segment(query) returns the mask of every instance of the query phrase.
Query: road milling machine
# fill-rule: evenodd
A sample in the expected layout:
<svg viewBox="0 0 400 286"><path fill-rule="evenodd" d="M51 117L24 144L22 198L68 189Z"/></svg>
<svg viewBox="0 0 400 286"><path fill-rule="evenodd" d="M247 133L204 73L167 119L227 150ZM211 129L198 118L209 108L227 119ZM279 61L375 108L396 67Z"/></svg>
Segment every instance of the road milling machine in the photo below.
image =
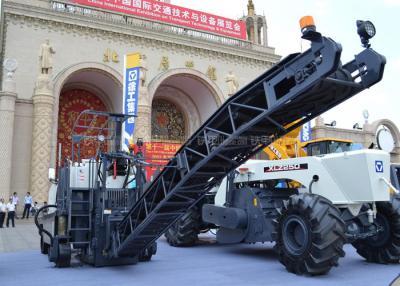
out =
<svg viewBox="0 0 400 286"><path fill-rule="evenodd" d="M357 21L357 28L364 48L348 63L341 63L342 46L330 38L322 36L316 29L311 16L301 19L302 38L310 42L310 48L304 52L292 54L283 59L228 99L183 145L152 182L145 184L142 174L143 157L122 152L120 146L121 123L128 116L111 114L106 115L107 121L117 123L113 131L106 125L107 130L98 129L96 134L86 133L91 139L101 141L108 136L116 142L113 149L97 148L97 155L93 159L77 160L73 157L59 171L56 203L45 208L56 210L40 219L36 219L42 239L42 250L49 253L49 259L59 267L69 267L72 253L76 253L81 260L96 266L130 264L142 260L149 260L156 250L155 241L186 214L188 210L205 200L205 196L229 174L268 145L258 138L265 136L272 142L314 118L380 81L384 73L385 58L370 47L369 40L376 33L373 24L368 21ZM348 229L338 208L328 199L317 193L286 190L276 195L279 199L269 213L259 212L259 216L267 216L271 222L263 232L268 233L281 249L281 258L289 271L297 273L320 274L327 273L343 254L342 246L346 241ZM397 205L391 203L385 194L379 194L391 215L396 219ZM239 225L250 224L243 216L244 208L231 213L238 218ZM367 220L379 218L380 206L376 204L378 211L367 209ZM260 193L264 198L275 194L269 189ZM352 209L347 212L347 219L354 215L356 211ZM260 203L260 197L254 196L254 207ZM382 156L383 167L386 173L387 160ZM84 137L76 136L74 143L79 143ZM316 191L318 182L311 187ZM377 227L369 232L379 232ZM77 123L77 128L84 128ZM305 239L308 244L301 244Z"/></svg>
<svg viewBox="0 0 400 286"><path fill-rule="evenodd" d="M299 139L302 127L300 126L278 139L263 149L259 157L263 157L267 156L268 160L278 160L335 153L346 152L356 149L351 140L347 140L335 138L320 138L304 142ZM213 223L202 220L202 206L206 204L214 204L217 195L217 204L222 205L225 203L225 194L226 190L220 186L216 186L212 191L208 192L204 199L197 205L191 209L165 233L168 242L171 246L182 247L193 246L198 240L199 233L205 233L212 229L219 228ZM302 186L299 182L293 180L286 182L288 187L293 188L298 188ZM243 166L236 170L237 174L244 171L247 167ZM297 122L294 122L284 127L287 128ZM225 180L222 186L227 183Z"/></svg>

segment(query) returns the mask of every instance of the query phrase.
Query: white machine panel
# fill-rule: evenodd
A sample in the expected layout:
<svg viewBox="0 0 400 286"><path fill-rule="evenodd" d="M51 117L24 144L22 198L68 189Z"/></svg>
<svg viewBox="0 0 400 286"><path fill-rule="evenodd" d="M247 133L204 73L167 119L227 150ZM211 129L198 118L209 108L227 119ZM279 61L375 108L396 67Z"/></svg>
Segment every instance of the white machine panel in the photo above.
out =
<svg viewBox="0 0 400 286"><path fill-rule="evenodd" d="M390 181L390 155L386 152L379 150L369 150L365 149L350 152L330 154L321 156L295 158L283 160L250 160L237 169L248 169L247 173L241 174L236 177L235 182L249 182L285 179L297 181L303 185L300 191L309 192L309 185L315 175L320 179L312 185L312 193L321 195L327 198L337 205L344 204L356 205L364 202L385 201L390 201L390 195L389 188L386 184L383 179ZM216 199L216 205L222 205L225 203L226 185L226 177L222 182L217 192Z"/></svg>
<svg viewBox="0 0 400 286"><path fill-rule="evenodd" d="M380 150L357 150L359 151L337 154L342 156L326 156L321 159L322 164L335 181L339 188L346 196L349 201L357 202L388 201L390 196L389 188L382 179L383 178L390 182L390 157L388 153Z"/></svg>
<svg viewBox="0 0 400 286"><path fill-rule="evenodd" d="M96 161L92 160L83 160L81 164L75 163L70 166L70 187L73 188L89 188L94 187L98 179L97 174L97 165Z"/></svg>
<svg viewBox="0 0 400 286"><path fill-rule="evenodd" d="M112 189L124 188L124 184L126 179L126 176L116 176L115 178L112 176L107 176L106 183L106 188L114 188ZM128 180L128 181L132 180L133 177L129 177Z"/></svg>

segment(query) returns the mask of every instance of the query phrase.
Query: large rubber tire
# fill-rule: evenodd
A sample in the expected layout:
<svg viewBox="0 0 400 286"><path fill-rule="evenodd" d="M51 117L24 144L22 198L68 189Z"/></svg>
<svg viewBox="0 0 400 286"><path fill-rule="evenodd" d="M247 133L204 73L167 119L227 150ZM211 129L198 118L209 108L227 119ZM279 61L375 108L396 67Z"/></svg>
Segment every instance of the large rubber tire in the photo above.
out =
<svg viewBox="0 0 400 286"><path fill-rule="evenodd" d="M56 256L55 264L57 268L65 268L70 267L71 257L71 248L69 243L62 243L64 244L59 244L58 253L57 258Z"/></svg>
<svg viewBox="0 0 400 286"><path fill-rule="evenodd" d="M275 248L279 255L279 260L286 268L289 272L301 275L322 275L328 273L333 266L337 266L339 258L344 256L343 246L346 240L345 235L345 224L340 216L340 211L327 199L317 195L309 194L300 194L291 196L288 201L285 201L280 215L278 219L274 221L275 229L273 235L276 240L276 244Z"/></svg>
<svg viewBox="0 0 400 286"><path fill-rule="evenodd" d="M385 264L392 263L400 263L400 196L394 196L390 202L380 202L376 204L377 208L377 223L383 227L383 231L374 237L354 242L353 245L356 249L358 254L363 257L369 262Z"/></svg>
<svg viewBox="0 0 400 286"><path fill-rule="evenodd" d="M190 209L187 213L171 226L165 234L167 241L171 246L178 247L187 247L195 245L198 240L198 235L200 232L201 215L199 209L196 207Z"/></svg>

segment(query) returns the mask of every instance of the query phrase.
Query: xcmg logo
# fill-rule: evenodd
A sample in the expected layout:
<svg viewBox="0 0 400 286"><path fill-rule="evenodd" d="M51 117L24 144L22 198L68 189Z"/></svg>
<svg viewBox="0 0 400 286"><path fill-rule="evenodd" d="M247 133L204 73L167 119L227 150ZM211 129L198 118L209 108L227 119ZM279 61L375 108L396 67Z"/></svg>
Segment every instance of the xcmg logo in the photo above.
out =
<svg viewBox="0 0 400 286"><path fill-rule="evenodd" d="M268 166L264 168L264 172L267 173L273 172L292 171L303 170L307 170L308 168L308 164L304 163L306 164L292 164L276 166Z"/></svg>
<svg viewBox="0 0 400 286"><path fill-rule="evenodd" d="M308 122L303 125L303 126L300 133L300 138L301 142L306 142L312 140L312 136L311 131L312 131L311 126L311 122Z"/></svg>
<svg viewBox="0 0 400 286"><path fill-rule="evenodd" d="M384 172L384 168L383 161L375 161L375 171L378 173L382 173Z"/></svg>

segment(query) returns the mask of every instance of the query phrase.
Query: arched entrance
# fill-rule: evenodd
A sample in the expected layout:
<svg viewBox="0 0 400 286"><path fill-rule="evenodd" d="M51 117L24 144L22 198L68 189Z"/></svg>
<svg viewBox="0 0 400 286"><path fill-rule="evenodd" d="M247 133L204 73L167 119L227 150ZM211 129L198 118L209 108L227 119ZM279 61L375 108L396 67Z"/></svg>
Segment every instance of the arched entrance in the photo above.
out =
<svg viewBox="0 0 400 286"><path fill-rule="evenodd" d="M56 99L55 122L55 131L53 137L53 154L52 161L55 166L58 159L60 145L61 147L61 156L62 160L67 157L71 159L72 141L72 127L78 115L84 110L90 109L93 110L115 112L121 112L122 108L122 76L118 73L104 65L96 63L88 63L73 66L63 71L56 77L55 84ZM96 151L96 146L92 146L94 142L87 142L81 145L81 158L89 158L94 156ZM103 123L99 122L94 122L96 126ZM83 120L90 121L90 117Z"/></svg>
<svg viewBox="0 0 400 286"><path fill-rule="evenodd" d="M179 141L183 142L205 122L208 118L225 100L222 92L217 85L204 74L193 69L173 69L161 74L152 81L149 86L149 96L153 112L155 107L160 105L154 103L162 101L166 105L170 104L171 110L177 110L181 114L184 121L182 124L185 130L185 138ZM151 138L156 139L152 133ZM169 130L176 133L176 130Z"/></svg>
<svg viewBox="0 0 400 286"><path fill-rule="evenodd" d="M151 103L151 123L152 127L150 137L152 142L147 142L146 149L146 158L152 158L167 159L173 157L176 152L181 146L208 118L224 101L224 97L221 91L216 84L205 75L198 71L191 69L173 69L161 74L152 81L149 85L149 99ZM151 163L162 165L168 161L162 160L150 160ZM150 178L155 169L155 167L147 171Z"/></svg>

